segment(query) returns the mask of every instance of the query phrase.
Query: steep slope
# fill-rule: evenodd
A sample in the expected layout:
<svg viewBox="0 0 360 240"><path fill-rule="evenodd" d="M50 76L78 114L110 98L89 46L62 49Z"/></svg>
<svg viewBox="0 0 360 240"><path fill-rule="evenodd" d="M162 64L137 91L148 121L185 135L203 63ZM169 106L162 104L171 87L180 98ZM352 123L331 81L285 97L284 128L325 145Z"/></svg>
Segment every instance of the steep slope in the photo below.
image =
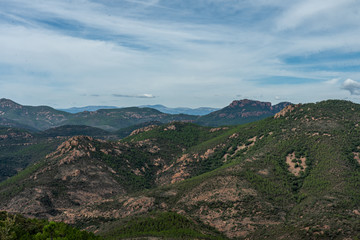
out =
<svg viewBox="0 0 360 240"><path fill-rule="evenodd" d="M56 151L50 154L43 160L15 177L4 182L0 186L1 208L13 212L19 211L27 216L44 217L71 222L78 217L91 212L89 216L94 216L92 212L83 208L88 205L91 210L93 204L110 201L112 197L145 189L149 189L155 186L169 183L175 180L183 179L181 175L168 171L176 162L186 148L218 135L221 131L209 131L209 129L185 123L173 123L165 126L149 126L135 131L131 137L122 142L109 142L97 140L90 137L82 136L73 137L61 144Z"/></svg>
<svg viewBox="0 0 360 240"><path fill-rule="evenodd" d="M156 202L160 200L168 206L187 213L194 218L210 225L232 238L269 239L341 239L358 237L360 220L359 215L360 201L358 187L360 183L359 136L360 106L349 102L339 101L328 101L317 104L311 104L288 107L274 118L241 127L225 145L224 158L230 163L217 170L175 185L155 190L150 196L154 197ZM233 149L239 150L235 155ZM165 192L172 193L164 196Z"/></svg>
<svg viewBox="0 0 360 240"><path fill-rule="evenodd" d="M272 106L270 102L262 102L245 99L243 100L238 100L234 101L228 106L222 109L213 112L207 115L203 116L196 120L196 123L201 125L210 126L233 125L247 123L259 120L273 115L281 110L290 103L286 102L280 103L276 105Z"/></svg>
<svg viewBox="0 0 360 240"><path fill-rule="evenodd" d="M39 167L23 175L9 180L0 186L0 199L1 209L20 212L33 216L39 215L75 223L96 230L103 224L110 224L112 230L100 228L102 234L122 228L125 219L136 219L139 215L150 216L153 211L165 212L174 211L188 218L196 225L209 225L230 238L253 239L357 239L360 231L360 193L358 189L360 182L360 105L345 101L330 100L315 104L289 105L273 117L257 122L229 128L206 128L184 123L172 123L165 126L154 126L135 131L131 136L119 142L105 142L83 137L75 138L64 144ZM95 176L104 176L108 185L102 186ZM107 189L114 193L100 194ZM90 198L90 192L96 195ZM72 141L80 142L74 145Z"/></svg>
<svg viewBox="0 0 360 240"><path fill-rule="evenodd" d="M209 157L203 160L191 154L192 158L199 161L185 161L189 164L183 165L183 173L188 173L189 180L165 186L133 196L131 201L140 201L148 198L149 211L156 209L164 211L175 210L197 221L214 227L231 238L270 239L339 239L359 237L360 195L358 188L360 182L359 137L360 105L342 101L326 101L316 104L310 104L287 107L273 118L242 126L229 130L227 137L221 136L192 149L204 149L216 146L214 151L209 151ZM130 198L120 199L115 211L122 217ZM226 164L214 171L209 171L213 163ZM205 174L190 179L199 170ZM99 206L103 213L107 211L105 206ZM140 212L135 209L131 213L135 215ZM210 166L207 170L204 166Z"/></svg>
<svg viewBox="0 0 360 240"><path fill-rule="evenodd" d="M89 137L74 137L64 142L58 147L56 151L50 154L43 160L28 168L26 172L22 172L14 178L6 181L1 184L2 188L1 195L6 198L12 198L7 206L8 210L14 212L21 212L26 215L45 218L51 218L65 211L68 215L68 219L71 223L71 212L80 206L103 202L115 194L121 193L125 193L124 187L119 184L116 179L116 173L109 167L100 160L95 157L96 148L94 144L101 143ZM14 189L14 186L21 186Z"/></svg>

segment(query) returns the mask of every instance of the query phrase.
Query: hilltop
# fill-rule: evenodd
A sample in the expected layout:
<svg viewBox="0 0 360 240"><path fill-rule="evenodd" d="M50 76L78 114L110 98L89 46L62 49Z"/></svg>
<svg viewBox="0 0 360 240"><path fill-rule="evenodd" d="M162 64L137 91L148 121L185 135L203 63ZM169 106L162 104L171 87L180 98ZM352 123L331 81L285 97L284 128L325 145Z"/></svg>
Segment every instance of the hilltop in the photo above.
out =
<svg viewBox="0 0 360 240"><path fill-rule="evenodd" d="M34 106L24 106L7 99L0 99L0 125L9 127L22 128L34 131L41 131L66 125L84 125L96 128L100 128L106 131L116 132L121 129L130 128L136 125L146 124L148 122L153 122L168 123L174 121L178 121L191 122L206 126L233 125L246 123L266 118L273 115L290 103L283 103L273 106L269 103L249 100L243 100L235 101L228 106L220 110L213 112L216 109L206 108L193 109L186 112L196 113L196 111L201 112L201 115L207 112L212 112L202 116L182 114L174 114L164 113L152 108L142 107L137 107L110 109L98 109L95 111L87 111L79 112L74 114L67 112L56 110L50 107L44 106L32 107ZM148 106L153 107L167 112L176 113L185 110L185 108L173 109L169 109L161 105ZM125 131L119 135L123 136Z"/></svg>
<svg viewBox="0 0 360 240"><path fill-rule="evenodd" d="M198 115L205 115L220 109L216 108L205 107L195 108L177 107L175 108L167 107L163 105L159 104L155 105L142 105L137 107L142 108L150 108L155 109L163 113L173 114L177 114ZM59 110L71 113L78 113L86 111L96 111L100 109L117 109L122 107L110 106L87 106L85 107L75 107L64 109L57 109Z"/></svg>
<svg viewBox="0 0 360 240"><path fill-rule="evenodd" d="M360 127L360 105L346 101L330 100L314 104L289 105L273 117L244 125L214 128L202 127L189 123L170 123L162 126L150 125L132 132L131 136L120 141L109 142L88 137L74 137L62 143L57 149L35 165L13 178L8 179L0 185L0 208L12 212L20 212L26 215L64 221L96 231L103 236L111 237L120 236L124 225L133 230L128 237L140 235L139 221L149 222L149 218L163 219L161 213L176 212L193 223L200 232L217 238L278 239L330 239L359 238L360 195L358 188L360 181ZM147 236L157 236L155 232L140 233ZM161 214L154 216L154 211Z"/></svg>
<svg viewBox="0 0 360 240"><path fill-rule="evenodd" d="M134 125L151 121L159 121L163 123L174 121L194 121L198 116L179 114L174 115L162 113L157 110L149 108L139 108L135 107L116 109L102 109L92 112L87 111L74 114L57 110L47 106L39 106L35 107L31 106L24 106L7 99L0 99L0 124L5 123L2 125L17 127L23 126L23 128L34 129L41 131L65 125L86 125L92 127L100 128L107 131L114 131Z"/></svg>
<svg viewBox="0 0 360 240"><path fill-rule="evenodd" d="M243 100L237 100L233 101L230 105L222 109L213 112L207 115L203 116L196 120L196 123L203 125L210 126L233 125L242 124L251 122L263 119L267 117L272 116L278 112L291 103L285 102L280 103L273 106L270 102L263 102L245 99Z"/></svg>

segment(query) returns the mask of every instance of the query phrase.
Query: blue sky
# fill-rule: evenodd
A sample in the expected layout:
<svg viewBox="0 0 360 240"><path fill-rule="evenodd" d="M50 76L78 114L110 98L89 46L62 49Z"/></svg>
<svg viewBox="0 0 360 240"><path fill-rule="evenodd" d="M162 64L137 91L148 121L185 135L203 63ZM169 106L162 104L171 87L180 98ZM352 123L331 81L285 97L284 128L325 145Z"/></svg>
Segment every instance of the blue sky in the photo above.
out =
<svg viewBox="0 0 360 240"><path fill-rule="evenodd" d="M328 99L346 99L360 103L360 0L304 0L300 1L276 0L106 0L99 1L81 0L76 1L68 0L31 1L21 0L0 0L0 97L10 98L22 104L61 107L96 105L129 106L159 103L171 107L181 106L192 107L208 106L213 107L223 107L235 99L247 98L276 103L283 101L300 102L312 102Z"/></svg>

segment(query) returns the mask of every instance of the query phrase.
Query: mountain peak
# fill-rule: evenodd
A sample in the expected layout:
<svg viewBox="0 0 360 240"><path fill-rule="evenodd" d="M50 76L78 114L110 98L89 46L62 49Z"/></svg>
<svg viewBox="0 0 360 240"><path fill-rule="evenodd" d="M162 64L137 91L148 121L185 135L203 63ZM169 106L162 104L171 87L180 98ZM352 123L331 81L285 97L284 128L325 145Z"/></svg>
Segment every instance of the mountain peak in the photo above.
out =
<svg viewBox="0 0 360 240"><path fill-rule="evenodd" d="M56 151L48 155L47 154L47 158L51 158L53 159L57 158L62 157L65 155L67 156L62 159L61 158L60 164L67 163L71 162L80 157L86 156L90 157L90 153L96 151L96 149L94 145L93 144L94 139L92 137L86 136L75 136L70 138L59 146Z"/></svg>
<svg viewBox="0 0 360 240"><path fill-rule="evenodd" d="M0 107L3 108L21 108L23 107L19 104L9 99L3 98L1 98L0 101Z"/></svg>
<svg viewBox="0 0 360 240"><path fill-rule="evenodd" d="M234 108L241 108L245 106L252 106L257 107L255 106L266 107L271 107L271 103L269 102L263 102L255 100L245 99L241 100L235 100L227 107Z"/></svg>
<svg viewBox="0 0 360 240"><path fill-rule="evenodd" d="M241 124L263 119L267 117L272 116L278 112L291 103L287 102L280 103L272 106L271 102L263 102L255 100L244 99L242 100L234 100L231 104L224 108L220 110L211 113L205 116L200 117L197 123L211 126L230 125Z"/></svg>

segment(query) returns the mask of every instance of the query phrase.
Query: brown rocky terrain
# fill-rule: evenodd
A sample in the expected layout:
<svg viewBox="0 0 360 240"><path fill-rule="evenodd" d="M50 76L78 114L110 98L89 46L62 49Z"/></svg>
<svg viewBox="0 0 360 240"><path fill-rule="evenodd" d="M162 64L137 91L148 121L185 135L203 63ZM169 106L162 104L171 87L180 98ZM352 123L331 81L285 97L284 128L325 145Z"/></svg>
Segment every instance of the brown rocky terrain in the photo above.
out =
<svg viewBox="0 0 360 240"><path fill-rule="evenodd" d="M360 105L342 101L327 101L320 103L289 107L276 117L268 118L259 122L232 127L207 128L189 124L173 122L166 125L135 131L131 136L120 141L105 141L83 136L73 137L64 142L54 151L36 165L0 186L0 209L78 224L96 232L103 223L121 224L136 217L156 212L175 212L187 217L196 225L208 226L233 239L356 239L360 230L359 162Z"/></svg>

